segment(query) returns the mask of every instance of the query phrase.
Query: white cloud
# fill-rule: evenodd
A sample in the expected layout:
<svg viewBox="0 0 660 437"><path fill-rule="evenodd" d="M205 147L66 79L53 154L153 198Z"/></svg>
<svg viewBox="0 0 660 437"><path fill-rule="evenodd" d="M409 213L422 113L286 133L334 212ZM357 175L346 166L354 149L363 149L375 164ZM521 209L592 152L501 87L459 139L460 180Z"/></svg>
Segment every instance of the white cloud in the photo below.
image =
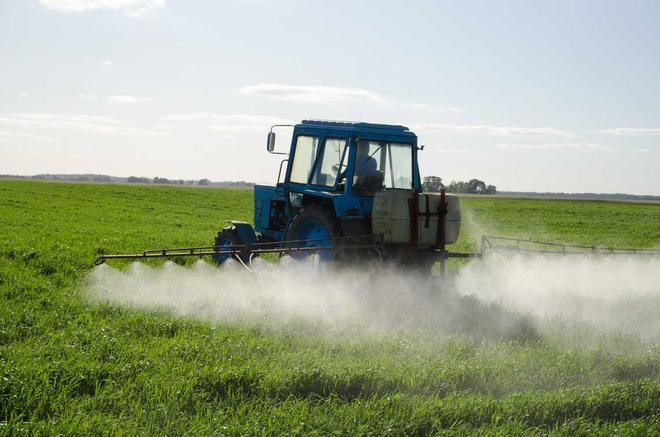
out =
<svg viewBox="0 0 660 437"><path fill-rule="evenodd" d="M478 134L500 136L518 136L541 137L569 137L569 134L560 130L554 128L536 127L529 128L527 127L505 126L473 125L459 125L435 123L421 123L419 124L410 124L411 128L420 131L435 131L459 134L469 134L473 135Z"/></svg>
<svg viewBox="0 0 660 437"><path fill-rule="evenodd" d="M636 148L631 150L634 151L632 152L643 153L649 152L649 149L643 148Z"/></svg>
<svg viewBox="0 0 660 437"><path fill-rule="evenodd" d="M403 105L404 109L411 110L427 112L457 113L463 112L460 108L448 106L438 106L438 107L426 104L420 103L411 103Z"/></svg>
<svg viewBox="0 0 660 437"><path fill-rule="evenodd" d="M197 112L185 114L171 114L163 118L168 121L203 123L210 129L225 133L234 133L250 131L264 132L273 125L278 124L293 124L292 120L266 115L228 114L219 114L207 112Z"/></svg>
<svg viewBox="0 0 660 437"><path fill-rule="evenodd" d="M0 121L13 120L17 122L42 123L86 123L109 124L118 124L122 123L120 120L104 116L82 115L63 114L51 113L21 113L12 115L10 118L0 118Z"/></svg>
<svg viewBox="0 0 660 437"><path fill-rule="evenodd" d="M425 104L417 103L412 103L404 105L405 110L406 109L418 110L423 111L433 111L434 108L429 105Z"/></svg>
<svg viewBox="0 0 660 437"><path fill-rule="evenodd" d="M22 140L28 140L40 142L47 142L51 143L55 141L50 138L45 136L32 134L28 133L16 132L0 131L0 142L7 142L7 140L17 139Z"/></svg>
<svg viewBox="0 0 660 437"><path fill-rule="evenodd" d="M110 60L105 60L100 63L105 66L109 66L112 65L112 61Z"/></svg>
<svg viewBox="0 0 660 437"><path fill-rule="evenodd" d="M366 100L378 102L385 101L384 97L374 92L359 88L343 87L290 85L270 83L259 84L242 87L237 90L240 94L248 96L259 96L282 100L305 102L330 103L353 100Z"/></svg>
<svg viewBox="0 0 660 437"><path fill-rule="evenodd" d="M96 98L96 95L88 94L78 94L77 97L83 99L92 99Z"/></svg>
<svg viewBox="0 0 660 437"><path fill-rule="evenodd" d="M586 150L609 151L614 149L610 146L592 143L581 143L578 142L574 143L557 143L535 144L498 144L495 146L499 148L512 149L544 150Z"/></svg>
<svg viewBox="0 0 660 437"><path fill-rule="evenodd" d="M122 95L118 96L114 96L108 97L108 101L115 103L121 103L134 104L153 100L154 99L144 97L140 97L127 95Z"/></svg>
<svg viewBox="0 0 660 437"><path fill-rule="evenodd" d="M137 135L162 135L164 132L153 130L136 128L128 125L125 121L108 117L100 116L45 113L22 113L0 118L0 125L8 125L18 128L36 130L34 129L53 130L71 130L89 132L112 134Z"/></svg>
<svg viewBox="0 0 660 437"><path fill-rule="evenodd" d="M604 130L602 132L618 136L651 136L660 135L660 128L613 128Z"/></svg>
<svg viewBox="0 0 660 437"><path fill-rule="evenodd" d="M20 92L22 93L18 93L18 96L23 97L27 97L28 95L28 93L24 92Z"/></svg>
<svg viewBox="0 0 660 437"><path fill-rule="evenodd" d="M50 9L68 12L84 12L98 10L106 10L122 12L126 13L130 17L138 18L166 7L167 0L40 0L41 5Z"/></svg>
<svg viewBox="0 0 660 437"><path fill-rule="evenodd" d="M449 154L462 154L473 153L473 150L469 149L462 149L442 148L434 148L428 150L430 151Z"/></svg>

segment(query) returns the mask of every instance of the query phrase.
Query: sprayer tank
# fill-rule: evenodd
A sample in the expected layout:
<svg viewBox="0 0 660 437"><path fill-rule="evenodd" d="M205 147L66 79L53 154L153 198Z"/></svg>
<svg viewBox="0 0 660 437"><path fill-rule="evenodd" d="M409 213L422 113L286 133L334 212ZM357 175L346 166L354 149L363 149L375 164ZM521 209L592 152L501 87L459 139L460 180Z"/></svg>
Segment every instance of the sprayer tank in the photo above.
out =
<svg viewBox="0 0 660 437"><path fill-rule="evenodd" d="M382 235L385 243L394 244L406 244L411 242L411 226L410 201L415 194L410 190L392 189L377 193L374 199L372 214L372 227L373 233ZM453 195L444 195L447 206L447 213L445 217L445 244L453 244L458 240L461 219L459 201L458 197ZM418 246L423 247L435 246L438 242L438 215L433 216L420 216L417 226ZM440 207L441 193L420 193L419 198L419 213L437 213Z"/></svg>

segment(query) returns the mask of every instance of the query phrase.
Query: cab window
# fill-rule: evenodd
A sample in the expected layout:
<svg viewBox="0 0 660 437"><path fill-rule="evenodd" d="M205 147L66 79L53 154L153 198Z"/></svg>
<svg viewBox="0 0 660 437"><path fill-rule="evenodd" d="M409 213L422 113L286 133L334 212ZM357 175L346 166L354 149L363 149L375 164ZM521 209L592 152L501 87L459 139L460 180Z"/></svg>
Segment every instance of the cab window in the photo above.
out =
<svg viewBox="0 0 660 437"><path fill-rule="evenodd" d="M290 175L290 181L294 183L300 183L305 184L308 182L316 156L318 148L319 140L317 137L301 135L297 137L293 163Z"/></svg>
<svg viewBox="0 0 660 437"><path fill-rule="evenodd" d="M356 193L367 195L371 195L386 188L412 188L412 146L409 144L362 140L358 142L355 162L353 186Z"/></svg>

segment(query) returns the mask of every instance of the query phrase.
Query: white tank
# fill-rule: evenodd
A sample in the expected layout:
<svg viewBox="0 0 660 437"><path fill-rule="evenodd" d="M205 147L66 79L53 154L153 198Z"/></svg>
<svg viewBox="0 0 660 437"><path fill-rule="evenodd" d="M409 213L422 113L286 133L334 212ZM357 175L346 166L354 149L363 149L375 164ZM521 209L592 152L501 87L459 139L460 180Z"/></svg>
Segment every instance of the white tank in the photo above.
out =
<svg viewBox="0 0 660 437"><path fill-rule="evenodd" d="M373 234L382 234L385 243L406 244L410 242L411 232L409 202L413 197L412 190L394 189L383 191L375 194L372 212L372 228ZM447 204L447 213L445 217L445 244L453 244L458 240L461 219L459 201L458 197L453 195L445 195L445 200ZM418 225L418 245L422 247L430 247L437 245L438 221L438 216L428 217L420 216ZM430 212L437 213L441 197L440 193L419 193L419 213L425 213Z"/></svg>

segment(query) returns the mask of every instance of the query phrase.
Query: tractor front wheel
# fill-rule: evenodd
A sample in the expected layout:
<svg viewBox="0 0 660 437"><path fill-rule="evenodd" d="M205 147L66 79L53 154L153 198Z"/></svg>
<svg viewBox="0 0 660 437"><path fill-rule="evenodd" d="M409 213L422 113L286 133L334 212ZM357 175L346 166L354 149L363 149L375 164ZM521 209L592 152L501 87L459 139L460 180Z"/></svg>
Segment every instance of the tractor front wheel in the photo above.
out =
<svg viewBox="0 0 660 437"><path fill-rule="evenodd" d="M307 206L294 217L286 233L286 239L289 243L286 246L290 248L321 247L332 247L336 244L332 239L340 236L341 232L339 223L333 209L329 206L321 204L312 204ZM312 253L318 254L321 260L326 261L334 259L336 250L310 250L294 251L290 251L290 255L297 259L301 259Z"/></svg>
<svg viewBox="0 0 660 437"><path fill-rule="evenodd" d="M235 226L230 226L219 231L214 241L215 250L221 251L226 248L227 250L233 246L244 244L240 238L239 233ZM212 256L215 262L220 265L224 263L228 259L232 257L232 255L223 253L217 253ZM237 254L245 264L249 262L249 255L245 254Z"/></svg>

